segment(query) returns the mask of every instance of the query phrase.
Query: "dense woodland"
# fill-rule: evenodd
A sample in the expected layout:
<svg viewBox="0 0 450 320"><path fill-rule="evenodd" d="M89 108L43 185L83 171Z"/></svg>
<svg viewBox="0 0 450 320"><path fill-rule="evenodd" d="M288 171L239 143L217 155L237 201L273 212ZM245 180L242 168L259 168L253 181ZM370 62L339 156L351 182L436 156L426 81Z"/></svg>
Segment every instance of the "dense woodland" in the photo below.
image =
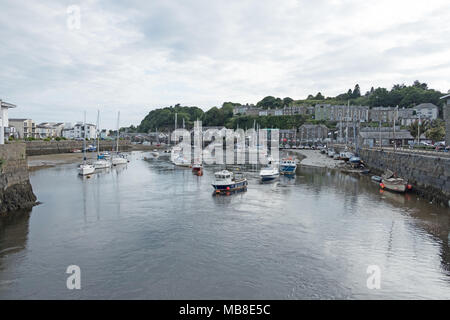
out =
<svg viewBox="0 0 450 320"><path fill-rule="evenodd" d="M177 105L153 110L141 121L140 125L121 129L133 132L165 131L174 129L175 113L177 113L178 127L182 127L183 119L186 128L192 128L194 123L197 119L202 121L203 126L225 126L229 128L251 128L255 121L262 127L286 129L300 126L304 123L322 123L333 126L333 124L315 121L314 119L299 115L293 116L239 116L233 117L233 108L242 103L230 102L224 102L221 107L213 107L205 112L198 107ZM409 108L421 103L432 103L439 106L441 117L443 101L439 98L445 93L429 88L427 84L416 80L412 85L396 84L391 89L381 88L372 88L362 95L360 87L357 83L354 88L334 97L325 97L320 92L314 95L309 95L305 100L295 100L289 97L281 98L268 96L257 102L256 106L265 109L275 109L293 105L308 105L313 106L319 103L361 105L366 105L372 107L385 106L396 106Z"/></svg>

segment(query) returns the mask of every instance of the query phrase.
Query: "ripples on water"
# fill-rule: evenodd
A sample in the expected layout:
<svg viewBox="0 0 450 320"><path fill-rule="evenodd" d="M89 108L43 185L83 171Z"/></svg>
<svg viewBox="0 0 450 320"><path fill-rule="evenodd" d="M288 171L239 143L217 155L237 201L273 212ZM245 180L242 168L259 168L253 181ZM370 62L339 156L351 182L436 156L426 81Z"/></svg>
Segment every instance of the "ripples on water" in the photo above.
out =
<svg viewBox="0 0 450 320"><path fill-rule="evenodd" d="M134 153L128 166L97 174L88 179L77 177L74 164L31 172L31 181L41 205L0 227L0 298L19 298L94 299L98 298L151 299L320 299L397 298L450 298L449 212L414 196L379 192L379 188L366 177L355 177L324 169L301 168L294 179L283 177L276 183L260 184L256 172L248 172L249 191L229 196L213 196L210 182L215 168L206 168L203 177L193 176L189 169L177 169L163 159L144 162L142 153ZM66 290L66 267L73 264L80 265L82 274L82 291ZM379 265L381 269L381 290L369 290L366 285L368 265Z"/></svg>

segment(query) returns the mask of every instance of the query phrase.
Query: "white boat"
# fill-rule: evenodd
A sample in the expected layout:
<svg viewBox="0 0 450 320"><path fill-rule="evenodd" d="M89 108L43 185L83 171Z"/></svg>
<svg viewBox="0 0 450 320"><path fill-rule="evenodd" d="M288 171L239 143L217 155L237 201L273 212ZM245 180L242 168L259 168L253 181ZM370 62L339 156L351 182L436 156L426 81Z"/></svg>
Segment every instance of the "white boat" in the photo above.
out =
<svg viewBox="0 0 450 320"><path fill-rule="evenodd" d="M153 157L158 158L159 156L159 151L158 153L157 149L154 149L151 153Z"/></svg>
<svg viewBox="0 0 450 320"><path fill-rule="evenodd" d="M347 161L354 156L354 154L350 152L346 151L342 152L340 152L339 157L340 160L344 160Z"/></svg>
<svg viewBox="0 0 450 320"><path fill-rule="evenodd" d="M117 127L116 147L116 154L112 157L111 162L113 166L119 165L126 164L128 163L128 159L123 155L119 153L119 134L120 136L119 127L120 111L118 112Z"/></svg>
<svg viewBox="0 0 450 320"><path fill-rule="evenodd" d="M260 174L261 180L264 181L270 181L278 178L280 174L278 168L270 166L269 166L261 169Z"/></svg>
<svg viewBox="0 0 450 320"><path fill-rule="evenodd" d="M177 157L172 160L174 161L172 161L174 165L184 167L190 167L191 165L191 161L187 159L186 159L180 155L180 156Z"/></svg>
<svg viewBox="0 0 450 320"><path fill-rule="evenodd" d="M127 164L128 162L127 158L123 155L122 154L118 154L114 156L111 161L114 166L118 165Z"/></svg>
<svg viewBox="0 0 450 320"><path fill-rule="evenodd" d="M87 164L81 164L78 169L79 170L79 174L83 176L88 175L89 175L95 172L95 167L93 165L89 164L85 163Z"/></svg>
<svg viewBox="0 0 450 320"><path fill-rule="evenodd" d="M100 112L98 109L97 124L97 159L93 164L96 170L97 169L104 169L109 168L111 167L111 163L108 158L109 154L108 152L108 155L104 154L100 154L100 129L99 131L100 125Z"/></svg>
<svg viewBox="0 0 450 320"><path fill-rule="evenodd" d="M212 185L218 195L220 193L225 193L244 190L247 188L248 183L246 178L241 174L235 174L227 170L223 170L215 173L214 178Z"/></svg>
<svg viewBox="0 0 450 320"><path fill-rule="evenodd" d="M92 174L95 170L95 167L92 165L87 163L86 160L86 130L84 130L83 149L83 162L78 168L78 170L79 174L83 176ZM86 112L84 112L84 128L86 124Z"/></svg>
<svg viewBox="0 0 450 320"><path fill-rule="evenodd" d="M387 171L382 175L382 180L379 186L383 189L389 190L391 191L403 193L407 191L412 189L412 187L405 179L398 177L397 177L395 173L389 170L385 170Z"/></svg>
<svg viewBox="0 0 450 320"><path fill-rule="evenodd" d="M93 164L96 170L97 169L101 169L110 168L111 166L111 162L107 160L101 159L97 159Z"/></svg>

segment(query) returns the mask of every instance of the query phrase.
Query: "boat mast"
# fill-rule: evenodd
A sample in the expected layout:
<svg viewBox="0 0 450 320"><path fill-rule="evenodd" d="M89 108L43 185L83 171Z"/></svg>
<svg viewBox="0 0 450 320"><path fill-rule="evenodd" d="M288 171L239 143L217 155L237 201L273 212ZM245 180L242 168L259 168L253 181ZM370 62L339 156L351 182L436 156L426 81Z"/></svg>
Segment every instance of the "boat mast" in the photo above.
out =
<svg viewBox="0 0 450 320"><path fill-rule="evenodd" d="M119 153L119 123L120 115L120 111L118 112L117 125L117 130L116 145L116 152Z"/></svg>
<svg viewBox="0 0 450 320"><path fill-rule="evenodd" d="M100 148L99 139L99 122L100 112L98 109L97 122L97 128L96 133L97 131L97 159L99 159L99 146Z"/></svg>
<svg viewBox="0 0 450 320"><path fill-rule="evenodd" d="M83 127L84 131L83 140L83 164L86 164L86 111L84 111L84 120Z"/></svg>

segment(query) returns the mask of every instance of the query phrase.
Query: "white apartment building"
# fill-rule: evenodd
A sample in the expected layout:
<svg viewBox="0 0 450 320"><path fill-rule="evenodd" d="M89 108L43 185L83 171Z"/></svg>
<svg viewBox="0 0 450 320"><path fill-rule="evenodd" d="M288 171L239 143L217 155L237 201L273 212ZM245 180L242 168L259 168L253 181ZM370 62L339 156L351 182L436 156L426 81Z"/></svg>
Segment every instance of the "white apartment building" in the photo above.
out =
<svg viewBox="0 0 450 320"><path fill-rule="evenodd" d="M71 128L64 128L62 131L62 136L66 138L67 139L83 139L85 136L84 127L83 123L77 123ZM85 128L86 126L86 138L89 139L96 139L97 137L96 125L86 123Z"/></svg>
<svg viewBox="0 0 450 320"><path fill-rule="evenodd" d="M414 112L415 111L416 111L416 115L422 119L436 120L438 118L439 110L437 106L431 103L423 103L413 107Z"/></svg>
<svg viewBox="0 0 450 320"><path fill-rule="evenodd" d="M48 138L56 137L60 137L62 136L62 132L64 128L64 124L62 123L46 122L42 123L41 123L36 126L36 132L39 138L43 139Z"/></svg>
<svg viewBox="0 0 450 320"><path fill-rule="evenodd" d="M11 135L14 135L15 131L15 128L13 128L9 127L8 109L13 108L17 107L16 106L12 104L4 102L0 99L0 144L4 144L5 142L5 138L7 138Z"/></svg>

